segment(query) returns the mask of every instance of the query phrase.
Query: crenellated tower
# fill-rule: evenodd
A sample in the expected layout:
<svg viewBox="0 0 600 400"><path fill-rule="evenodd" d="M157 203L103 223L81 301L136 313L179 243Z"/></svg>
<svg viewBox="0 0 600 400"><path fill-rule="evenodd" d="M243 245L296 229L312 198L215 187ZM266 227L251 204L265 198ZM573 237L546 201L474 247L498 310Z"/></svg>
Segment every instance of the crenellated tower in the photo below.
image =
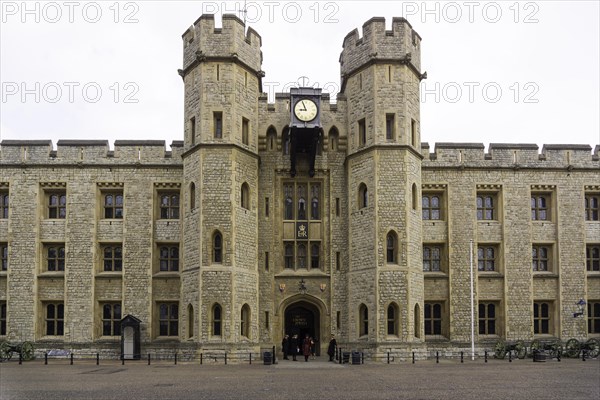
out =
<svg viewBox="0 0 600 400"><path fill-rule="evenodd" d="M184 336L205 349L254 348L258 342L258 278L257 274L258 246L257 202L258 182L258 98L262 90L261 51L261 38L253 29L245 29L244 22L232 15L222 15L222 28L215 28L214 15L202 15L183 35L183 69L179 71L185 85L185 129L183 161L183 187L182 193L184 213L183 238L184 269L181 275L182 283L181 304Z"/></svg>
<svg viewBox="0 0 600 400"><path fill-rule="evenodd" d="M356 29L345 37L340 58L342 91L347 100L348 151L347 155L349 239L348 290L349 340L357 342L359 347L380 347L391 348L402 343L418 343L422 341L423 286L420 189L421 185L421 162L419 128L419 83L425 76L420 70L420 37L404 18L393 18L391 30L386 30L384 18L372 18L363 25L362 38Z"/></svg>

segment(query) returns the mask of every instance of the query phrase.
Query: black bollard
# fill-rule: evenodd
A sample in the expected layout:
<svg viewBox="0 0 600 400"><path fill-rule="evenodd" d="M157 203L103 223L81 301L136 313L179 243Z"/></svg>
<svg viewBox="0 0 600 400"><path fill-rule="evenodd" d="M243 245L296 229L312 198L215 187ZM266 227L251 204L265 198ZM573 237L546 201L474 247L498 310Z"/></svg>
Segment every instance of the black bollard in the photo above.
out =
<svg viewBox="0 0 600 400"><path fill-rule="evenodd" d="M436 363L439 363L439 351L436 351Z"/></svg>
<svg viewBox="0 0 600 400"><path fill-rule="evenodd" d="M509 358L509 362L512 362L512 351L510 351L508 352Z"/></svg>
<svg viewBox="0 0 600 400"><path fill-rule="evenodd" d="M387 352L387 364L390 364L390 354L391 353Z"/></svg>
<svg viewBox="0 0 600 400"><path fill-rule="evenodd" d="M581 354L582 352L582 361L586 361L586 359L585 355L586 351L585 349L582 349Z"/></svg>
<svg viewBox="0 0 600 400"><path fill-rule="evenodd" d="M462 363L465 361L463 360L464 356L463 351L461 351L460 356L461 363Z"/></svg>
<svg viewBox="0 0 600 400"><path fill-rule="evenodd" d="M225 361L225 365L227 365L227 352L225 352L224 361Z"/></svg>
<svg viewBox="0 0 600 400"><path fill-rule="evenodd" d="M560 350L558 351L557 352L557 357L556 357L558 362L562 361L561 360L561 354Z"/></svg>
<svg viewBox="0 0 600 400"><path fill-rule="evenodd" d="M361 352L361 364L364 364L364 352Z"/></svg>
<svg viewBox="0 0 600 400"><path fill-rule="evenodd" d="M249 353L249 363L251 366L252 362L252 353Z"/></svg>
<svg viewBox="0 0 600 400"><path fill-rule="evenodd" d="M121 356L122 365L125 365L125 359L123 353Z"/></svg>
<svg viewBox="0 0 600 400"><path fill-rule="evenodd" d="M339 354L339 364L342 364L343 362L343 358L342 349L340 348L338 348Z"/></svg>
<svg viewBox="0 0 600 400"><path fill-rule="evenodd" d="M177 365L177 352L175 352L174 355L174 365Z"/></svg>
<svg viewBox="0 0 600 400"><path fill-rule="evenodd" d="M147 359L148 365L151 365L151 355L149 352L147 355Z"/></svg>
<svg viewBox="0 0 600 400"><path fill-rule="evenodd" d="M70 356L70 365L73 365L73 354L71 351Z"/></svg>
<svg viewBox="0 0 600 400"><path fill-rule="evenodd" d="M96 365L99 365L99 359L100 361L99 354L99 353L96 353Z"/></svg>
<svg viewBox="0 0 600 400"><path fill-rule="evenodd" d="M487 349L484 353L484 360L486 364L488 361L488 354Z"/></svg>
<svg viewBox="0 0 600 400"><path fill-rule="evenodd" d="M203 363L203 353L201 353L200 356L200 365L204 364Z"/></svg>
<svg viewBox="0 0 600 400"><path fill-rule="evenodd" d="M22 355L23 354L19 353L19 365L23 364L22 363Z"/></svg>
<svg viewBox="0 0 600 400"><path fill-rule="evenodd" d="M272 363L273 365L276 364L276 348L274 345L272 348L273 359L272 357Z"/></svg>
<svg viewBox="0 0 600 400"><path fill-rule="evenodd" d="M47 365L48 363L48 354L49 353L45 352L44 357L44 365Z"/></svg>
<svg viewBox="0 0 600 400"><path fill-rule="evenodd" d="M415 364L415 352L412 352L412 364Z"/></svg>

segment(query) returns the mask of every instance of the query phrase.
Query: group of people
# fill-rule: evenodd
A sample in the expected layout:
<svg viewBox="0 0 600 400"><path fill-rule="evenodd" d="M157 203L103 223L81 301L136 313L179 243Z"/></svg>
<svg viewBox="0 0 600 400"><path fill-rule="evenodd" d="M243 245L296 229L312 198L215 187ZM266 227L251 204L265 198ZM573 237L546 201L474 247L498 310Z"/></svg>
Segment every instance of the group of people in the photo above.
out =
<svg viewBox="0 0 600 400"><path fill-rule="evenodd" d="M297 355L301 353L304 357L306 362L308 362L309 357L315 358L316 354L316 344L317 340L306 334L301 343L297 334L293 334L291 339L287 333L282 340L282 345L283 359L289 360L288 355L292 355L292 360L297 362ZM332 361L337 347L337 343L334 335L332 333L327 352L329 356L329 361Z"/></svg>

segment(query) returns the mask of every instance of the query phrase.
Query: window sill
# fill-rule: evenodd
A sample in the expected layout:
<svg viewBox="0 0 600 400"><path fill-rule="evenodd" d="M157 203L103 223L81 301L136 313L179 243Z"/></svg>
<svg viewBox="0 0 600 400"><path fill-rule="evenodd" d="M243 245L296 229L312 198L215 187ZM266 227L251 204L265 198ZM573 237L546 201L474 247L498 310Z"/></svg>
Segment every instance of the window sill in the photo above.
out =
<svg viewBox="0 0 600 400"><path fill-rule="evenodd" d="M556 274L550 271L534 271L533 273L533 277L536 278L558 278L558 274Z"/></svg>
<svg viewBox="0 0 600 400"><path fill-rule="evenodd" d="M179 336L157 336L154 340L154 342L169 343L169 342L174 343L179 343Z"/></svg>
<svg viewBox="0 0 600 400"><path fill-rule="evenodd" d="M99 343L111 343L120 342L121 340L121 336L119 335L117 336L102 336L98 338L96 342Z"/></svg>
<svg viewBox="0 0 600 400"><path fill-rule="evenodd" d="M161 271L163 272L158 272L154 273L153 277L156 278L178 278L180 277L180 273L179 272L171 271Z"/></svg>
<svg viewBox="0 0 600 400"><path fill-rule="evenodd" d="M64 271L57 271L59 272L51 271L44 271L37 276L40 278L64 278L65 274Z"/></svg>
<svg viewBox="0 0 600 400"><path fill-rule="evenodd" d="M122 278L123 275L122 272L102 271L97 274L96 277L101 278Z"/></svg>
<svg viewBox="0 0 600 400"><path fill-rule="evenodd" d="M504 276L502 273L495 271L477 271L478 276L484 278L504 278Z"/></svg>
<svg viewBox="0 0 600 400"><path fill-rule="evenodd" d="M586 276L589 278L600 278L600 271L586 271ZM0 273L0 276L2 276L2 273Z"/></svg>
<svg viewBox="0 0 600 400"><path fill-rule="evenodd" d="M425 278L443 278L447 279L449 275L444 272L437 272L439 271L432 272L428 271L424 271L423 273Z"/></svg>
<svg viewBox="0 0 600 400"><path fill-rule="evenodd" d="M0 271L0 277L5 276L9 275L8 274L8 271L6 270L2 270L4 271Z"/></svg>
<svg viewBox="0 0 600 400"><path fill-rule="evenodd" d="M304 276L329 276L320 269L300 269L296 270L289 268L285 268L279 273L274 275L277 277L281 277Z"/></svg>

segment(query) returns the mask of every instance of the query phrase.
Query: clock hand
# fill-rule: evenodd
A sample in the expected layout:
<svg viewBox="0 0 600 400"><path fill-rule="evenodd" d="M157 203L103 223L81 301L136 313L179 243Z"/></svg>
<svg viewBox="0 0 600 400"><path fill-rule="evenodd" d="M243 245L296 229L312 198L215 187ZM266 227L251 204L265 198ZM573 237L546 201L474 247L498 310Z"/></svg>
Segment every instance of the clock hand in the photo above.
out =
<svg viewBox="0 0 600 400"><path fill-rule="evenodd" d="M307 111L306 105L305 104L303 100L301 103L303 104L301 105L305 108L301 111Z"/></svg>

